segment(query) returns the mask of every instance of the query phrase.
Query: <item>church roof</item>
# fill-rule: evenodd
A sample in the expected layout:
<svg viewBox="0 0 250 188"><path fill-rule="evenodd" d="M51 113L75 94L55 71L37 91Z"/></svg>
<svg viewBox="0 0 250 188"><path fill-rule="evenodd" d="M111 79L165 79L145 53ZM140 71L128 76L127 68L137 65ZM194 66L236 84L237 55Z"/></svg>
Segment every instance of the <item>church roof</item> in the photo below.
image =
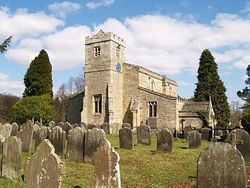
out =
<svg viewBox="0 0 250 188"><path fill-rule="evenodd" d="M202 111L208 111L209 109L209 102L187 102L186 104L185 102L181 110L182 111L187 112L187 111L191 112Z"/></svg>

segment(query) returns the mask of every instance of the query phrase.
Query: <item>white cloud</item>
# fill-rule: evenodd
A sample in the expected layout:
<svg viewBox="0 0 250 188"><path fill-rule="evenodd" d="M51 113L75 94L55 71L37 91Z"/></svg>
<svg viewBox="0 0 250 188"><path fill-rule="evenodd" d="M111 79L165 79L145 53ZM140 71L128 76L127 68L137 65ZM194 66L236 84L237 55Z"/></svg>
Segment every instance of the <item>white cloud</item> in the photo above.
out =
<svg viewBox="0 0 250 188"><path fill-rule="evenodd" d="M21 94L24 90L24 84L22 82L18 81L14 81L9 79L8 75L2 72L0 72L0 93L5 93L9 94L10 93L14 95L20 96Z"/></svg>
<svg viewBox="0 0 250 188"><path fill-rule="evenodd" d="M68 15L67 14L80 10L81 7L80 4L67 1L62 1L64 2L56 2L54 3L49 5L48 8L52 13L62 18L64 18Z"/></svg>
<svg viewBox="0 0 250 188"><path fill-rule="evenodd" d="M91 9L95 9L101 6L108 6L114 3L116 1L114 0L100 0L98 1L91 1L86 4L87 8Z"/></svg>
<svg viewBox="0 0 250 188"><path fill-rule="evenodd" d="M245 5L245 8L241 11L244 13L249 13L250 11L250 1L247 1Z"/></svg>
<svg viewBox="0 0 250 188"><path fill-rule="evenodd" d="M2 7L0 10L0 18L1 22L0 33L0 38L5 38L8 36L12 35L14 36L14 40L18 40L24 37L37 37L43 34L47 34L56 31L57 28L64 25L64 22L62 20L58 19L53 16L46 15L44 12L40 12L30 13L26 10L22 9L23 10L19 9L14 13L10 12L6 7Z"/></svg>

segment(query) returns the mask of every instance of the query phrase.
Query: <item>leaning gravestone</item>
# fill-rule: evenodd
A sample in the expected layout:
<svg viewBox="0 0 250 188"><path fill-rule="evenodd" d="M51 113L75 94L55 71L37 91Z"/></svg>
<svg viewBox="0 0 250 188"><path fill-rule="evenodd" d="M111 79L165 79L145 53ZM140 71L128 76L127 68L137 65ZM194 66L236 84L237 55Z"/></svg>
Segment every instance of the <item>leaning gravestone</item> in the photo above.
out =
<svg viewBox="0 0 250 188"><path fill-rule="evenodd" d="M227 143L221 142L214 142L209 148L203 151L199 157L198 162L197 187L200 188L246 188L246 174L245 163L243 157L240 152L231 145Z"/></svg>
<svg viewBox="0 0 250 188"><path fill-rule="evenodd" d="M61 157L64 158L65 156L66 138L66 134L65 131L63 131L61 127L57 126L56 126L54 127L53 127L51 132L49 136L49 139L52 144L55 148L55 153Z"/></svg>
<svg viewBox="0 0 250 188"><path fill-rule="evenodd" d="M191 130L193 131L189 132L188 138L189 144L189 148L195 149L200 147L201 145L201 134L196 130Z"/></svg>
<svg viewBox="0 0 250 188"><path fill-rule="evenodd" d="M28 188L59 188L61 187L62 179L65 169L64 165L60 159L55 152L55 149L49 140L45 139L38 147L36 152L31 156L31 158L28 162L26 167L25 178L26 183Z"/></svg>
<svg viewBox="0 0 250 188"><path fill-rule="evenodd" d="M192 130L192 129L191 125L186 125L188 126L184 127L184 138L187 139L189 132L193 131Z"/></svg>
<svg viewBox="0 0 250 188"><path fill-rule="evenodd" d="M49 137L49 128L45 126L42 126L38 131L36 136L35 139L35 149L37 148L39 144L43 142L44 139L48 139Z"/></svg>
<svg viewBox="0 0 250 188"><path fill-rule="evenodd" d="M151 135L150 127L148 125L142 124L138 127L137 128L137 136L138 144L149 145L150 147L151 143L151 137L150 133Z"/></svg>
<svg viewBox="0 0 250 188"><path fill-rule="evenodd" d="M119 162L119 158L120 160L118 153L111 146L110 142L106 139L103 139L99 147L94 155L95 170L96 178L96 187L101 187L120 188L121 186L120 173Z"/></svg>
<svg viewBox="0 0 250 188"><path fill-rule="evenodd" d="M250 138L249 134L245 130L239 129L236 129L232 130L228 136L228 138L227 138L230 144L232 143L232 135L235 134L236 134L236 139L241 141L241 143L237 144L236 143L236 148L240 151L243 156L245 161L250 161Z"/></svg>
<svg viewBox="0 0 250 188"><path fill-rule="evenodd" d="M67 143L67 151L66 158L72 160L76 161L83 162L84 158L83 159L84 153L84 135L85 133L82 128L78 127L77 127L72 130L69 131L69 133Z"/></svg>
<svg viewBox="0 0 250 188"><path fill-rule="evenodd" d="M171 132L166 128L162 129L157 135L157 150L159 151L163 151L172 152L173 140L173 136Z"/></svg>
<svg viewBox="0 0 250 188"><path fill-rule="evenodd" d="M11 134L12 128L11 124L7 123L3 124L0 124L0 134L5 138L3 139L7 139Z"/></svg>
<svg viewBox="0 0 250 188"><path fill-rule="evenodd" d="M105 122L101 125L101 127L104 131L106 134L110 134L110 127L109 123Z"/></svg>
<svg viewBox="0 0 250 188"><path fill-rule="evenodd" d="M204 140L210 141L210 140L212 136L212 130L210 128L206 127L204 128L202 128L201 131L201 139Z"/></svg>
<svg viewBox="0 0 250 188"><path fill-rule="evenodd" d="M92 157L93 159L94 152L96 152L98 147L99 147L101 142L106 136L105 132L101 129L95 128L91 129L88 129L88 130L85 136L85 140L84 157L84 161L87 162L91 162L93 161Z"/></svg>
<svg viewBox="0 0 250 188"><path fill-rule="evenodd" d="M18 124L15 122L11 124L12 127L11 136L16 136L17 132L18 132L19 128Z"/></svg>
<svg viewBox="0 0 250 188"><path fill-rule="evenodd" d="M17 180L21 178L21 140L15 136L10 136L3 144L2 166L2 176L9 179L15 179Z"/></svg>
<svg viewBox="0 0 250 188"><path fill-rule="evenodd" d="M22 151L25 152L29 152L32 146L33 132L33 125L32 121L27 121L27 122L24 126L23 124L23 129L21 130L17 133L17 137L21 139L22 145Z"/></svg>
<svg viewBox="0 0 250 188"><path fill-rule="evenodd" d="M119 130L119 138L120 148L131 149L133 149L133 138L132 129L126 127Z"/></svg>

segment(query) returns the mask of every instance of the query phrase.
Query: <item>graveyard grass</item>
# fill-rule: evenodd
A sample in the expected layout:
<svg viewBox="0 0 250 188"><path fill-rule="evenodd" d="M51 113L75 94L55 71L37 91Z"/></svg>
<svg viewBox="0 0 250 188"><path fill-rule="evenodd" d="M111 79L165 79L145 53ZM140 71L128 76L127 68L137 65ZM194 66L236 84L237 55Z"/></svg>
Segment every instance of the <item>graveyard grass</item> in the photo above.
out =
<svg viewBox="0 0 250 188"><path fill-rule="evenodd" d="M204 148L208 147L209 143L210 142L202 141L202 147L198 149L188 149L188 143L185 139L174 140L173 151L172 153L156 152L156 137L152 137L152 145L148 146L138 145L137 142L136 135L134 135L134 142L135 146L133 150L121 149L119 147L119 136L107 135L107 137L111 144L120 155L120 161L121 181L122 187L169 187L173 188L188 187L196 187L197 160L199 155ZM95 176L94 167L92 164L84 163L78 163L67 160L63 160L66 166L66 173L62 185L63 188L70 188L75 186L86 187L95 187ZM7 187L5 188L14 187L25 187L25 184L21 181L13 181L2 179L0 179L0 187ZM32 153L22 153L22 173L23 175L26 162Z"/></svg>

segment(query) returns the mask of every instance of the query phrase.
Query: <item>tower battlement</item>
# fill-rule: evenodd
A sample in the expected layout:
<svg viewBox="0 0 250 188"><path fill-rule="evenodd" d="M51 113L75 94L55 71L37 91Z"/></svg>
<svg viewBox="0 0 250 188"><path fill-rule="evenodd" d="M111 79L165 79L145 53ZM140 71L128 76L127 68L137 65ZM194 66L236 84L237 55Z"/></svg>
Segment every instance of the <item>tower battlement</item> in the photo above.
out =
<svg viewBox="0 0 250 188"><path fill-rule="evenodd" d="M106 41L110 41L110 40L125 47L125 40L118 36L110 32L105 32L101 30L96 34L91 36L87 36L85 39L85 45L87 45L100 42Z"/></svg>

